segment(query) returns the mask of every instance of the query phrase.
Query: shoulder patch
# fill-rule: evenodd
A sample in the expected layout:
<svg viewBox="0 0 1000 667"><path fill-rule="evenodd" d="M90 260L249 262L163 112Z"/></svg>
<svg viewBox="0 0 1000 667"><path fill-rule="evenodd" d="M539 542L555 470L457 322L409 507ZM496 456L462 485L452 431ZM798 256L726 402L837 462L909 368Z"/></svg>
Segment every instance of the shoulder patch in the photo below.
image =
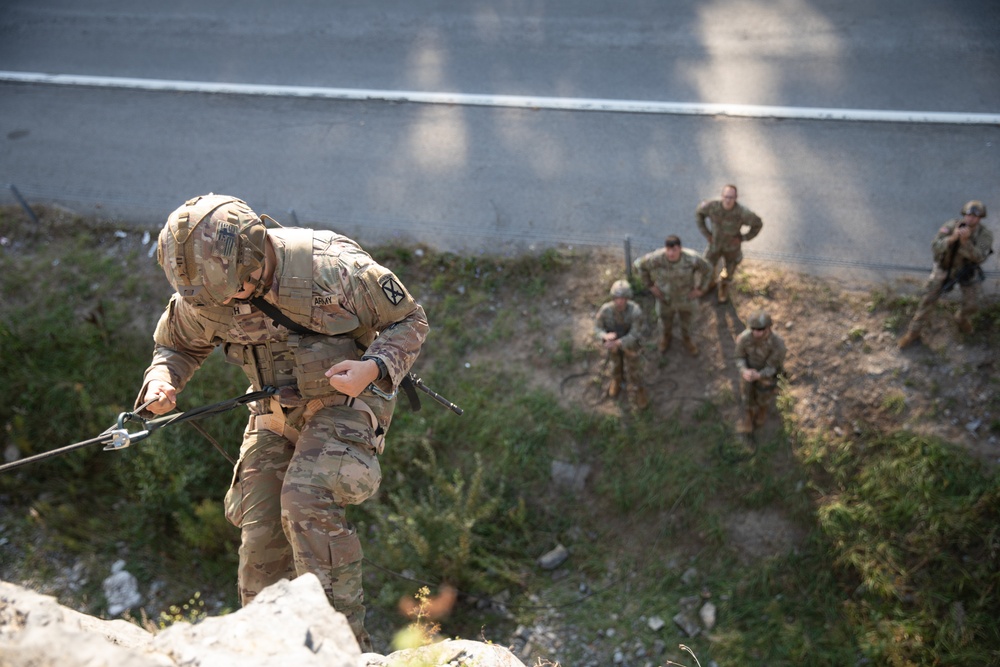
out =
<svg viewBox="0 0 1000 667"><path fill-rule="evenodd" d="M940 229L938 233L941 234L950 234L951 230L947 224L944 224Z"/></svg>
<svg viewBox="0 0 1000 667"><path fill-rule="evenodd" d="M393 274L388 274L380 278L379 282L383 295L394 305L399 305L406 297L406 293Z"/></svg>

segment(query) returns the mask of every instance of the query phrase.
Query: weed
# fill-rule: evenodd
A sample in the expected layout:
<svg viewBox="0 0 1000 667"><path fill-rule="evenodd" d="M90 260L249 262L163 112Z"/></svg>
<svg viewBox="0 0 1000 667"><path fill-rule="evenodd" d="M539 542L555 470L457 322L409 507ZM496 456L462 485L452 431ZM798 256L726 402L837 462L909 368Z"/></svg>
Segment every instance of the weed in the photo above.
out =
<svg viewBox="0 0 1000 667"><path fill-rule="evenodd" d="M170 605L167 611L161 613L159 619L158 628L163 629L171 625L181 622L196 624L208 616L205 610L205 604L200 592L195 592L191 598L187 602L180 605Z"/></svg>
<svg viewBox="0 0 1000 667"><path fill-rule="evenodd" d="M558 367L565 367L573 365L577 359L577 354L572 336L568 334L564 334L558 342L556 351L553 356L553 363Z"/></svg>
<svg viewBox="0 0 1000 667"><path fill-rule="evenodd" d="M902 414L906 408L906 395L900 392L895 392L884 395L881 401L880 408L884 413L897 416Z"/></svg>

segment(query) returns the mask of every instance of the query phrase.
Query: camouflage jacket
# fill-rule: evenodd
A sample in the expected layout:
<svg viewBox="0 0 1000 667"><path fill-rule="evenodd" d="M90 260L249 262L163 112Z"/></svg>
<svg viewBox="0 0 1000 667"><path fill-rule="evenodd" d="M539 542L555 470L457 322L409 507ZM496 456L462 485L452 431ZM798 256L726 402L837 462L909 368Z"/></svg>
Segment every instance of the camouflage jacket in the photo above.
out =
<svg viewBox="0 0 1000 667"><path fill-rule="evenodd" d="M932 250L936 264L942 270L959 269L968 264L982 264L992 252L993 234L980 222L965 244L959 243L954 256L955 262L953 266L947 266L951 261L951 256L949 238L959 223L964 222L963 217L947 221L940 229L932 243Z"/></svg>
<svg viewBox="0 0 1000 667"><path fill-rule="evenodd" d="M695 288L706 289L711 277L711 268L702 256L684 247L679 259L674 262L669 261L664 247L636 259L633 266L639 274L642 284L649 288L655 285L663 294L663 301L668 303L674 300L688 300L690 291Z"/></svg>
<svg viewBox="0 0 1000 667"><path fill-rule="evenodd" d="M615 307L614 301L605 302L600 308L595 318L595 336L601 341L606 332L615 332L623 350L629 351L639 349L643 335L644 325L644 319L641 307L634 301L628 300L624 311L618 311Z"/></svg>
<svg viewBox="0 0 1000 667"><path fill-rule="evenodd" d="M281 388L281 403L290 405L337 393L325 380L324 371L339 360L373 356L384 362L387 373L378 385L389 393L406 375L418 355L429 328L424 312L392 272L378 264L350 238L328 231L286 228L267 230L277 259L272 286L264 297L288 317L316 334L310 335L291 332L246 301L218 307L197 307L174 293L154 332L155 347L152 362L146 371L140 397L151 379L163 380L181 390L212 351L220 345L228 362L241 366L255 390L269 384ZM394 401L386 401L366 391L361 397L378 418L387 429Z"/></svg>
<svg viewBox="0 0 1000 667"><path fill-rule="evenodd" d="M758 235L762 228L763 224L760 218L751 210L737 203L732 210L726 211L721 200L705 200L699 204L695 212L698 228L707 239L711 237L709 249L724 252L734 252L740 249L742 242L751 240ZM711 220L711 230L706 222L706 218ZM742 230L744 226L749 228L744 234Z"/></svg>
<svg viewBox="0 0 1000 667"><path fill-rule="evenodd" d="M750 369L758 370L762 378L770 378L782 371L786 352L786 348L782 338L772 331L769 335L760 340L754 338L751 329L746 329L737 336L735 355L735 365L739 371Z"/></svg>

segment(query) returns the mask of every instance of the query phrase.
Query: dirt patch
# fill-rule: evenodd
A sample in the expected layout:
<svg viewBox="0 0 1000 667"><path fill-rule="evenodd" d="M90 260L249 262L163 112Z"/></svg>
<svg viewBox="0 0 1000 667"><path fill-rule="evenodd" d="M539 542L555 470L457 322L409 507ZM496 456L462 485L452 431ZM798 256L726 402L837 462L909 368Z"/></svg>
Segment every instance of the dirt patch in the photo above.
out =
<svg viewBox="0 0 1000 667"><path fill-rule="evenodd" d="M786 554L805 538L805 530L789 520L778 511L770 509L737 513L727 517L726 528L731 545L739 554L740 559L747 563L757 559Z"/></svg>
<svg viewBox="0 0 1000 667"><path fill-rule="evenodd" d="M959 334L951 317L958 303L951 295L942 301L924 336L925 343L900 351L897 346L898 335L910 318L922 285L914 280L891 285L858 284L854 285L747 262L738 277L730 304L719 305L714 294L703 297L693 323L694 339L701 353L693 358L678 344L664 356L655 351L655 322L653 298L645 294L636 297L648 317L649 334L644 356L652 410L661 414L686 416L707 399L723 406L734 423L737 418L739 386L732 360L736 336L743 330L745 318L758 307L768 310L788 348L786 398L791 400L791 415L804 437L819 433L846 438L866 433L905 428L919 434L937 436L964 448L979 460L995 466L1000 460L1000 390L989 322L981 321L971 337ZM557 392L566 405L583 405L601 413L615 413L626 409L625 391L617 401L606 397L607 379L602 372L602 356L593 344L593 318L614 280L624 275L624 262L617 254L595 252L552 281L544 308L526 301L517 305L524 316L514 324L510 344L500 349L484 349L471 357L472 363L498 364L521 371L534 387Z"/></svg>

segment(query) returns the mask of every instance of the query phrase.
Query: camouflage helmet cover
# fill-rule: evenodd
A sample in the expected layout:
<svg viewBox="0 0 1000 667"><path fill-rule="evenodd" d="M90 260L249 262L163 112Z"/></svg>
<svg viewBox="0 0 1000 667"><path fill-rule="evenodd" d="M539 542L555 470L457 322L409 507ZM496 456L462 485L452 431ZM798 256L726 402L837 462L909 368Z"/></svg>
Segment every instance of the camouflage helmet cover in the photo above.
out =
<svg viewBox="0 0 1000 667"><path fill-rule="evenodd" d="M197 305L219 305L243 289L243 284L253 272L263 265L265 225L243 200L230 196L209 194L190 199L171 213L159 236L158 260L172 286L181 296Z"/></svg>
<svg viewBox="0 0 1000 667"><path fill-rule="evenodd" d="M762 310L758 310L751 314L751 315L748 319L747 325L752 329L765 329L772 326L772 318L768 313Z"/></svg>
<svg viewBox="0 0 1000 667"><path fill-rule="evenodd" d="M962 215L971 214L984 219L987 215L986 207L983 202L979 200L971 200L965 204L961 211Z"/></svg>
<svg viewBox="0 0 1000 667"><path fill-rule="evenodd" d="M613 283L610 289L610 293L611 297L616 298L623 297L628 298L632 298L632 291L631 287L627 281L622 279L619 279Z"/></svg>

